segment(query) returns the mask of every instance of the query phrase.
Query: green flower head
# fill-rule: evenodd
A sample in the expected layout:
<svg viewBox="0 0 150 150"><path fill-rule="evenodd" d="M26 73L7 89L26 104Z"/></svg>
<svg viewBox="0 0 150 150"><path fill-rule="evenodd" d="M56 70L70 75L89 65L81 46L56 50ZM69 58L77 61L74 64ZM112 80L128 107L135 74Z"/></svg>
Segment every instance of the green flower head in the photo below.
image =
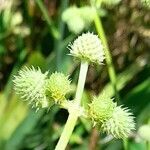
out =
<svg viewBox="0 0 150 150"><path fill-rule="evenodd" d="M40 68L36 69L33 67L29 68L25 67L24 68L20 70L17 76L14 76L14 81L13 79L14 84L14 88L16 92L23 100L28 101L28 103L32 105L32 107L36 107L37 109L45 107L48 107L48 103L45 92L46 89L45 84L47 76L47 71L44 75L41 71Z"/></svg>
<svg viewBox="0 0 150 150"><path fill-rule="evenodd" d="M54 102L59 104L63 101L67 99L65 97L68 92L70 92L71 88L70 84L70 80L67 79L69 78L62 73L61 73L56 72L52 74L48 80L47 88L47 92L46 92L49 98L53 100L54 100Z"/></svg>
<svg viewBox="0 0 150 150"><path fill-rule="evenodd" d="M135 125L134 118L132 113L130 113L129 109L125 108L121 108L121 106L119 106L115 108L111 118L110 118L101 125L101 129L103 132L107 132L107 133L112 135L116 138L122 139L127 138L132 131L133 130L135 129Z"/></svg>
<svg viewBox="0 0 150 150"><path fill-rule="evenodd" d="M71 44L70 43L68 47L70 51L70 53L71 55L81 60L86 61L90 63L102 64L104 59L104 53L102 44L100 40L97 35L92 34L94 33L86 32L88 33L84 33L80 36Z"/></svg>
<svg viewBox="0 0 150 150"><path fill-rule="evenodd" d="M103 96L103 99L102 97L98 98L95 97L91 104L89 104L88 115L91 119L94 124L94 125L103 123L105 121L112 117L112 113L113 113L115 106L116 108L116 103L113 102L112 99L108 98L107 96Z"/></svg>

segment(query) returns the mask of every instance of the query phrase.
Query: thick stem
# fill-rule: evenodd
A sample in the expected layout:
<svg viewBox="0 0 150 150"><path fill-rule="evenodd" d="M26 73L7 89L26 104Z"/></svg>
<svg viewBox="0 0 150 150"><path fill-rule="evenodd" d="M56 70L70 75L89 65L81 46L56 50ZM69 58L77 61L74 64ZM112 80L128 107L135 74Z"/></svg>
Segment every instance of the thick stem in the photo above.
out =
<svg viewBox="0 0 150 150"><path fill-rule="evenodd" d="M70 113L68 119L65 125L64 129L58 142L56 146L55 150L65 150L66 147L72 133L75 126L76 122L78 118L77 112L75 112L71 114Z"/></svg>
<svg viewBox="0 0 150 150"><path fill-rule="evenodd" d="M109 48L107 40L102 24L100 17L98 15L96 9L95 11L95 16L94 21L96 29L101 40L103 45L104 45L104 50L106 58L107 68L108 66L108 71L111 82L114 92L117 102L118 101L119 103L120 99L119 94L117 88L117 82L115 70L113 64L112 59Z"/></svg>
<svg viewBox="0 0 150 150"><path fill-rule="evenodd" d="M79 109L72 109L72 110L68 112L70 113L67 121L65 125L64 129L58 142L56 146L55 150L65 150L66 147L74 128L79 115ZM88 63L86 62L81 62L79 77L77 88L76 92L75 101L74 101L77 106L80 105L81 100L84 88L86 77L87 72L88 68Z"/></svg>
<svg viewBox="0 0 150 150"><path fill-rule="evenodd" d="M128 150L128 139L124 139L123 142L123 144L124 150Z"/></svg>
<svg viewBox="0 0 150 150"><path fill-rule="evenodd" d="M81 100L83 91L84 89L85 82L88 68L88 63L86 62L82 62L80 67L80 71L78 83L75 97L75 101L80 105Z"/></svg>

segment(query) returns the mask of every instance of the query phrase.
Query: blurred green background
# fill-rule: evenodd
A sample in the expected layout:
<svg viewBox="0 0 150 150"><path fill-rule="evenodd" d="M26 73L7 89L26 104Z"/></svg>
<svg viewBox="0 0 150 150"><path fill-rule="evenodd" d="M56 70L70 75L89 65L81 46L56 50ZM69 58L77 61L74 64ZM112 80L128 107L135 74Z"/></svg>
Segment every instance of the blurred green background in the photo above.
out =
<svg viewBox="0 0 150 150"><path fill-rule="evenodd" d="M90 5L95 4L98 14L101 19L108 42L110 51L117 77L117 87L120 97L121 103L130 108L136 117L136 130L127 141L112 139L110 136L101 134L96 128L92 128L91 124L83 119L79 119L66 150L123 150L146 150L150 149L150 12L150 1L148 0L90 0L25 0L0 0L0 150L53 150L60 136L68 115L67 111L53 107L48 112L44 110L38 111L37 113L15 95L12 82L13 77L23 65L32 66L39 66L43 72L49 70L49 74L55 71L60 71L71 76L73 89L76 89L76 83L78 78L79 66L78 62L74 61L72 57L68 56L69 51L67 48L67 44L83 32L90 31L98 35L94 22ZM98 95L104 90L114 98L114 94L110 82L110 78L108 72L107 65L92 67L94 66L90 66L87 77L83 99L84 102L90 102L93 94ZM73 90L71 97L75 96Z"/></svg>

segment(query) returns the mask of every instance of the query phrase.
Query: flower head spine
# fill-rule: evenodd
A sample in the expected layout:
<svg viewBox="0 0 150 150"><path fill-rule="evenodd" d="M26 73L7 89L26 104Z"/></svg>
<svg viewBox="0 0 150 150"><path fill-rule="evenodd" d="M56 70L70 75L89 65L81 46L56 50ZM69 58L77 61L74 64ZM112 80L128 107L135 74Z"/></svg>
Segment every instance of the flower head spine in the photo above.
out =
<svg viewBox="0 0 150 150"><path fill-rule="evenodd" d="M32 105L32 107L37 107L35 108L42 107L47 107L48 105L48 103L45 92L46 89L45 84L48 72L47 71L44 75L41 71L40 68L36 69L32 66L31 68L24 67L24 68L20 70L17 76L14 76L14 81L13 79L14 84L14 88L16 92L23 100L28 101L28 103Z"/></svg>
<svg viewBox="0 0 150 150"><path fill-rule="evenodd" d="M70 83L70 79L69 81L68 76L66 76L62 73L56 72L52 74L51 75L49 79L48 78L47 88L47 92L46 92L48 97L54 101L54 102L59 104L63 101L67 99L65 97L68 92L70 92L71 88Z"/></svg>
<svg viewBox="0 0 150 150"><path fill-rule="evenodd" d="M121 106L117 106L114 110L114 111L111 118L110 117L107 121L103 122L103 123L100 128L101 128L101 131L106 132L109 134L111 134L116 138L120 138L118 139L122 138L123 139L128 137L132 132L132 130L135 130L135 124L133 115L128 108L122 108Z"/></svg>

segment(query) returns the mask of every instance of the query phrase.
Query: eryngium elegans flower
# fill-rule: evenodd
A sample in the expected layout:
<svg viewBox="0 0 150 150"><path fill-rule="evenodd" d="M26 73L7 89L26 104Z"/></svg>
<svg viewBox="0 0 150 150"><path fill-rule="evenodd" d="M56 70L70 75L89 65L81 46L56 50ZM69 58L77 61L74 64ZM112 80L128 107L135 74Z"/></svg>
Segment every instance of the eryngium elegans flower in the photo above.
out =
<svg viewBox="0 0 150 150"><path fill-rule="evenodd" d="M67 79L69 78L62 73L61 73L56 72L52 74L48 80L47 88L47 92L46 92L49 97L53 100L54 100L54 102L59 104L63 101L67 99L65 97L68 92L70 92L71 89L70 84L70 80Z"/></svg>
<svg viewBox="0 0 150 150"><path fill-rule="evenodd" d="M113 102L112 99L111 99L106 96L101 97L97 98L95 97L91 104L89 104L88 115L91 119L94 124L94 125L103 123L105 121L112 117L113 112L115 107L116 107L116 103Z"/></svg>
<svg viewBox="0 0 150 150"><path fill-rule="evenodd" d="M37 109L41 108L49 106L46 98L45 90L46 90L45 84L47 76L47 71L44 75L41 71L40 68L36 69L33 67L29 68L25 67L21 70L20 70L17 76L13 76L16 78L13 80L14 84L14 88L16 92L23 100L28 101L28 103L32 105L32 107L36 107Z"/></svg>
<svg viewBox="0 0 150 150"><path fill-rule="evenodd" d="M104 53L102 44L100 40L97 35L92 34L94 33L86 32L88 33L84 33L76 39L73 43L68 45L69 51L70 49L70 54L77 58L80 58L78 59L82 60L93 63L102 64L104 59Z"/></svg>
<svg viewBox="0 0 150 150"><path fill-rule="evenodd" d="M116 138L122 139L126 138L131 134L132 130L135 130L135 124L133 115L130 111L130 110L126 108L121 108L123 107L119 106L115 108L111 118L109 119L101 125L101 129L103 132L107 132L107 133L112 135Z"/></svg>

